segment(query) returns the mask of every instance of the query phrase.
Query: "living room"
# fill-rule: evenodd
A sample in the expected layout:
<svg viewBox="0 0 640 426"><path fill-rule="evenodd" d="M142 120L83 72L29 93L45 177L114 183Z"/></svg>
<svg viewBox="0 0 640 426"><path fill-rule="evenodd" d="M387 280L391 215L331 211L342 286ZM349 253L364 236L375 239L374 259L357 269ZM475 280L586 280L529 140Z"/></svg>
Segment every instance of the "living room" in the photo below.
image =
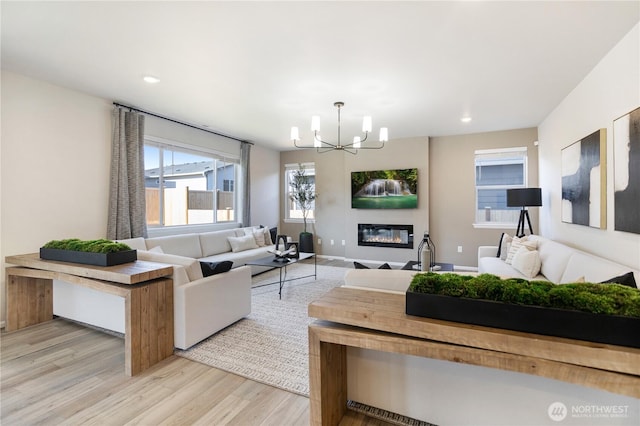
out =
<svg viewBox="0 0 640 426"><path fill-rule="evenodd" d="M313 150L290 149L280 150L256 142L251 149L251 225L277 225L283 234L296 235L302 230L301 224L284 222L284 164L315 162L318 194L316 221L310 226L316 238L316 251L323 256L363 261L400 263L416 258L416 250L386 250L357 246L357 223L413 223L416 236L428 231L437 246L437 260L469 268L477 267L477 247L483 245L496 245L502 232L514 229L490 229L474 227L475 197L473 158L477 149L526 147L528 155L528 184L543 189L542 207L530 210L535 233L640 270L640 235L614 230L614 182L613 121L640 106L640 16L636 5L626 29L600 56L569 91L557 94L557 101L538 123L506 129L500 126L475 132L450 133L437 136L423 133L394 138L394 128L390 127L391 139L381 151L361 151L355 156L340 152L318 154ZM0 256L35 252L45 241L67 237L92 238L104 237L107 226L108 195L111 151L111 112L114 99L95 95L85 88L74 88L31 76L33 70L13 71L3 61L2 78L1 225ZM602 127L607 132L606 227L601 229L564 223L561 219L561 150ZM419 208L390 214L350 209L349 172L362 170L411 168L419 169ZM149 129L163 129L162 138L179 127L148 117ZM3 264L1 294L1 320L6 319L5 268ZM217 149L236 152L238 146L213 137ZM283 139L287 139L288 127L295 124L306 128L307 123L282 123ZM164 112L172 118L171 107L158 104L152 112ZM198 130L176 130L184 136ZM331 110L331 103L313 108ZM351 105L348 99L331 99L345 101L347 110ZM322 124L332 130L333 121Z"/></svg>

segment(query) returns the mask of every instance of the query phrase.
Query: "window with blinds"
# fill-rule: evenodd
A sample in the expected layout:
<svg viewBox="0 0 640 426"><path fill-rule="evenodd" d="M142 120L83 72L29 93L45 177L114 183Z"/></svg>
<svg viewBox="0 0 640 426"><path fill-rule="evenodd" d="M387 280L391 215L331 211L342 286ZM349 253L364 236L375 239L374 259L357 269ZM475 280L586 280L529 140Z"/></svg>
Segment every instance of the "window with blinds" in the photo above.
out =
<svg viewBox="0 0 640 426"><path fill-rule="evenodd" d="M527 187L527 151L526 147L501 149L481 150L475 151L475 176L476 198L475 226L494 227L504 227L515 226L519 217L519 208L507 207L506 189Z"/></svg>

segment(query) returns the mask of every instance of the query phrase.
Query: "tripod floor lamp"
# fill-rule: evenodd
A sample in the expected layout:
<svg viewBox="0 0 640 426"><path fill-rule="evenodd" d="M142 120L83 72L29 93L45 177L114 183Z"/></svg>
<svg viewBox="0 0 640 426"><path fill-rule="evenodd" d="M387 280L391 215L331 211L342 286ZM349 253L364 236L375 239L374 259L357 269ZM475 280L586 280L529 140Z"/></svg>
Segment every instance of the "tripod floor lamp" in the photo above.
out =
<svg viewBox="0 0 640 426"><path fill-rule="evenodd" d="M528 212L527 207L537 207L542 206L541 193L541 188L521 188L519 189L509 189L506 191L507 195L507 207L521 207L519 219L516 232L516 236L520 237L524 236L525 226L525 218L529 228L530 234L533 234L533 232Z"/></svg>

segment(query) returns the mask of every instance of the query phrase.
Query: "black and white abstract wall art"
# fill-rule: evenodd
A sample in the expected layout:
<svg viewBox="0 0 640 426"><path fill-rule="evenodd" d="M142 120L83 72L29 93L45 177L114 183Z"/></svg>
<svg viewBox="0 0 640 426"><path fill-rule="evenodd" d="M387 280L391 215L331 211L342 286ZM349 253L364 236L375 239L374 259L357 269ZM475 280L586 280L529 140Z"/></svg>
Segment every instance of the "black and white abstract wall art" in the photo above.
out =
<svg viewBox="0 0 640 426"><path fill-rule="evenodd" d="M606 229L606 129L601 129L563 149L561 154L562 182L562 222L583 225L602 229Z"/></svg>
<svg viewBox="0 0 640 426"><path fill-rule="evenodd" d="M640 107L615 120L613 125L614 139L614 230L640 234Z"/></svg>

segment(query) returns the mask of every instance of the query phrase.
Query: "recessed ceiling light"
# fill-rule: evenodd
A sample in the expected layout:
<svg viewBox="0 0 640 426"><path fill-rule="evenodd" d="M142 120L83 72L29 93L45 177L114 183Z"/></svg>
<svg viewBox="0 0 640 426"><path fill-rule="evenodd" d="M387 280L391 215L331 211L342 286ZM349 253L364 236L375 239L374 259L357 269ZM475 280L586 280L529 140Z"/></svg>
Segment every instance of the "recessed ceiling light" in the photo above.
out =
<svg viewBox="0 0 640 426"><path fill-rule="evenodd" d="M468 116L466 116L459 119L464 123L468 123L472 121L472 118Z"/></svg>
<svg viewBox="0 0 640 426"><path fill-rule="evenodd" d="M148 75L143 77L143 80L148 83L153 84L160 82L160 79L156 77Z"/></svg>

